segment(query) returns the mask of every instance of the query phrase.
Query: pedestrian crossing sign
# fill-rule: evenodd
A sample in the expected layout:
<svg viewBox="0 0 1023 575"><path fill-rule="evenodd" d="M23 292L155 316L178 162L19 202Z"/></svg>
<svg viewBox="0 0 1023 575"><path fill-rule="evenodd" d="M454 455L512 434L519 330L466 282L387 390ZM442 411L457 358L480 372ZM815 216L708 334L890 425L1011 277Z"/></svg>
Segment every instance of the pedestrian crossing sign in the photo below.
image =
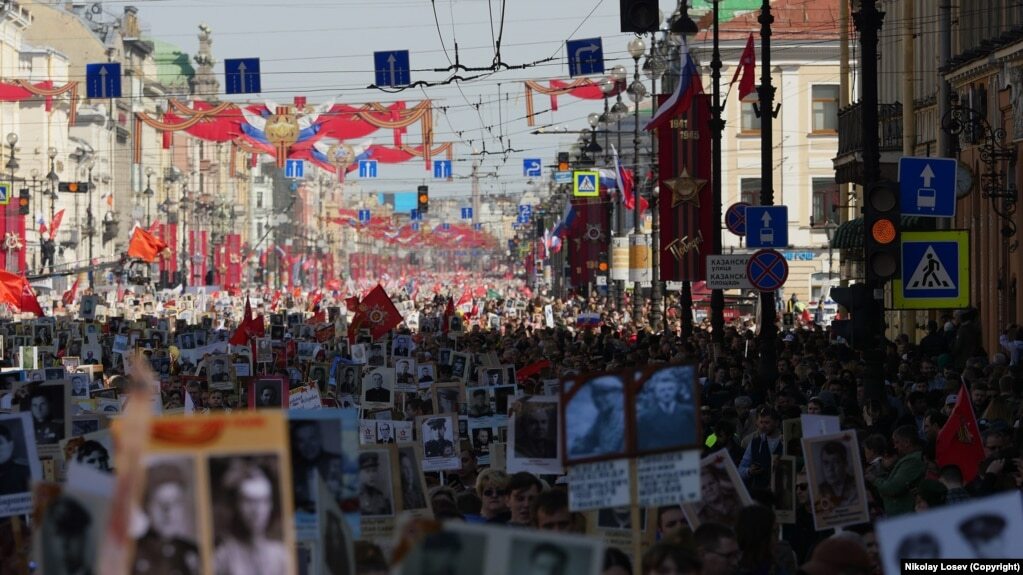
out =
<svg viewBox="0 0 1023 575"><path fill-rule="evenodd" d="M10 201L11 194L10 193L10 188L8 184L2 183L0 186L0 205L8 205Z"/></svg>
<svg viewBox="0 0 1023 575"><path fill-rule="evenodd" d="M969 247L969 231L932 231L928 232L905 232L901 233L902 279L893 281L893 303L895 309L917 309L962 308L968 307L970 302Z"/></svg>
<svg viewBox="0 0 1023 575"><path fill-rule="evenodd" d="M598 171L575 171L573 179L574 183L573 190L573 195L579 197L599 197L600 176Z"/></svg>

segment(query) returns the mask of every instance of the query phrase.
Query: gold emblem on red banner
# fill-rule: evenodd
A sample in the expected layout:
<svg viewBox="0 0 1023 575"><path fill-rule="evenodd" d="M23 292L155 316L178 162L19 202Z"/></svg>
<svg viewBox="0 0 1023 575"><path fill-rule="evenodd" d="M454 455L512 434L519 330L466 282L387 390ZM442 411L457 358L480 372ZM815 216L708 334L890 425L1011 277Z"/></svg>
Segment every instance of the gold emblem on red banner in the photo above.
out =
<svg viewBox="0 0 1023 575"><path fill-rule="evenodd" d="M689 175L685 168L678 177L664 180L664 184L672 191L672 207L676 207L684 202L690 202L696 207L700 207L699 197L699 193L703 187L707 182L707 180L695 178Z"/></svg>

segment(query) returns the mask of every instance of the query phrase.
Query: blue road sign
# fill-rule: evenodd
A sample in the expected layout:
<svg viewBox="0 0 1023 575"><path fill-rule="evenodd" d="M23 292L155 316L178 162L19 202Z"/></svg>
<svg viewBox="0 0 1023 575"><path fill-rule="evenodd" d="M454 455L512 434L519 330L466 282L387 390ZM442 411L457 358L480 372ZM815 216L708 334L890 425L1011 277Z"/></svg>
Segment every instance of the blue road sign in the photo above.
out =
<svg viewBox="0 0 1023 575"><path fill-rule="evenodd" d="M417 221L416 221L411 224L411 229L415 232L419 232L421 227L419 222Z"/></svg>
<svg viewBox="0 0 1023 575"><path fill-rule="evenodd" d="M286 178L301 179L304 177L304 164L303 160L299 160L287 159L285 167L285 174Z"/></svg>
<svg viewBox="0 0 1023 575"><path fill-rule="evenodd" d="M433 160L434 178L441 179L452 178L452 160Z"/></svg>
<svg viewBox="0 0 1023 575"><path fill-rule="evenodd" d="M904 232L901 239L902 269L902 279L893 282L893 302L896 309L962 308L969 305L970 268L969 263L969 232L961 230L924 232Z"/></svg>
<svg viewBox="0 0 1023 575"><path fill-rule="evenodd" d="M473 218L473 207L462 207L461 210L461 218L465 220L469 220Z"/></svg>
<svg viewBox="0 0 1023 575"><path fill-rule="evenodd" d="M755 289L764 292L771 292L776 291L785 284L788 273L788 265L784 255L774 249L762 249L754 253L749 259L746 270L748 279Z"/></svg>
<svg viewBox="0 0 1023 575"><path fill-rule="evenodd" d="M747 206L745 210L745 219L747 246L751 248L769 248L786 247L788 243L788 233L787 206Z"/></svg>
<svg viewBox="0 0 1023 575"><path fill-rule="evenodd" d="M527 177L540 177L542 174L542 161L538 158L525 158L523 161L523 175Z"/></svg>
<svg viewBox="0 0 1023 575"><path fill-rule="evenodd" d="M449 231L451 227L450 223L444 223L441 225L441 229L445 231Z"/></svg>
<svg viewBox="0 0 1023 575"><path fill-rule="evenodd" d="M559 184L566 184L572 182L572 171L555 171L553 177L554 183Z"/></svg>
<svg viewBox="0 0 1023 575"><path fill-rule="evenodd" d="M524 215L520 213L517 217L515 223L520 225L523 224L528 223L528 218Z"/></svg>
<svg viewBox="0 0 1023 575"><path fill-rule="evenodd" d="M527 221L531 217L532 211L532 206L527 204L523 205L518 205L518 212L519 216L523 218Z"/></svg>
<svg viewBox="0 0 1023 575"><path fill-rule="evenodd" d="M418 209L412 209L410 212L410 219L413 221L421 221L422 219L422 215L419 211Z"/></svg>
<svg viewBox="0 0 1023 575"><path fill-rule="evenodd" d="M261 92L260 58L243 58L241 59L228 59L224 60L226 81L225 85L227 94L236 94L257 93Z"/></svg>
<svg viewBox="0 0 1023 575"><path fill-rule="evenodd" d="M108 62L108 63L86 64L86 89L88 98L117 98L121 97L121 67L120 63Z"/></svg>
<svg viewBox="0 0 1023 575"><path fill-rule="evenodd" d="M368 223L371 219L371 211L368 209L360 209L358 212L358 218L360 223Z"/></svg>
<svg viewBox="0 0 1023 575"><path fill-rule="evenodd" d="M7 183L2 183L0 186L0 205L8 205L12 196L9 192L10 188Z"/></svg>
<svg viewBox="0 0 1023 575"><path fill-rule="evenodd" d="M725 218L726 228L732 233L739 236L746 236L746 208L750 205L747 203L739 202L729 206L725 214Z"/></svg>
<svg viewBox="0 0 1023 575"><path fill-rule="evenodd" d="M928 217L954 217L956 206L957 160L949 158L913 157L901 157L899 163L900 205L901 214Z"/></svg>
<svg viewBox="0 0 1023 575"><path fill-rule="evenodd" d="M359 178L378 178L377 162L376 160L359 160Z"/></svg>
<svg viewBox="0 0 1023 575"><path fill-rule="evenodd" d="M476 231L482 231L483 226L482 223L475 223L477 224L473 224L473 229Z"/></svg>
<svg viewBox="0 0 1023 575"><path fill-rule="evenodd" d="M576 40L567 40L566 46L569 68L570 77L598 74L604 74L604 62L602 46L602 38L595 38Z"/></svg>
<svg viewBox="0 0 1023 575"><path fill-rule="evenodd" d="M390 51L374 52L375 85L379 87L397 87L411 85L410 62L409 50Z"/></svg>

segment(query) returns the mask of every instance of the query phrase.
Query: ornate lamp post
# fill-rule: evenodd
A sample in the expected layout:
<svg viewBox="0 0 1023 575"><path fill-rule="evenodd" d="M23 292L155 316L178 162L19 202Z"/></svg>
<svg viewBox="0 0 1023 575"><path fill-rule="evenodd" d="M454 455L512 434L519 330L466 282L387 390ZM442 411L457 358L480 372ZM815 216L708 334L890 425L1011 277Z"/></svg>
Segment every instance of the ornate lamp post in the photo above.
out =
<svg viewBox="0 0 1023 575"><path fill-rule="evenodd" d="M634 105L634 129L633 140L634 162L634 173L638 174L640 161L639 107L646 94L646 89L640 80L640 70L639 61L644 55L646 51L646 44L641 37L635 36L627 45L628 52L634 61L634 70L633 81L628 88L628 94ZM639 322L642 311L641 292L643 283L636 279L633 287L632 318L633 322ZM640 185L635 185L633 190L634 198L634 232L637 242L642 232L642 220L639 215L638 208L640 201Z"/></svg>
<svg viewBox="0 0 1023 575"><path fill-rule="evenodd" d="M659 191L658 178L654 176L650 194L651 198L650 205L652 219L651 224L651 241L652 305L650 315L650 323L654 330L663 329L663 287L660 271L660 244ZM657 42L655 38L651 45L651 50L645 61L643 68L651 83L651 93L656 96L656 82L665 72L667 68L666 62L659 54L666 42ZM651 170L657 170L657 161L651 153ZM656 144L656 139L651 137L651 150ZM639 206L637 201L636 210L637 218L639 215ZM653 100L652 106L656 106L657 102ZM638 187L639 181L634 183Z"/></svg>
<svg viewBox="0 0 1023 575"><path fill-rule="evenodd" d="M151 216L150 211L151 205L151 201L155 194L154 190L151 187L151 179L155 172L152 167L147 167L145 173L147 178L146 183L147 181L146 187L142 193L146 199L146 226L148 229L151 225Z"/></svg>
<svg viewBox="0 0 1023 575"><path fill-rule="evenodd" d="M15 155L17 142L19 138L17 133L11 132L6 135L7 144L9 148L9 159L5 165L9 173L8 201L11 200L14 194L14 177L15 171L20 167ZM21 250L23 246L18 235L13 232L8 232L4 239L4 246L7 252L7 271L19 271L16 259L15 253ZM9 217L6 226L10 228ZM9 215L9 210L4 212ZM14 259L13 266L11 260Z"/></svg>

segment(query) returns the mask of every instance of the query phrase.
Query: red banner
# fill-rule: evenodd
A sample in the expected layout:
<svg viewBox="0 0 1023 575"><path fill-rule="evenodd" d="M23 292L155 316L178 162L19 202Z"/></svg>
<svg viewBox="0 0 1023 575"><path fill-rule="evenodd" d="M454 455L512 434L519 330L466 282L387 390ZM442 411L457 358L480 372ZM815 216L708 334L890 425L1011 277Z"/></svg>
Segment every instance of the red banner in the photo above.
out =
<svg viewBox="0 0 1023 575"><path fill-rule="evenodd" d="M604 196L600 198L588 199L578 199L573 201L573 208L576 213L575 220L570 228L566 239L572 285L578 289L595 280L601 253L608 253L609 239L610 235L609 200Z"/></svg>
<svg viewBox="0 0 1023 575"><path fill-rule="evenodd" d="M700 281L705 279L705 255L717 253L717 247L713 243L714 213L712 182L710 115L709 95L702 94L694 97L692 105L685 117L671 119L671 129L658 129L659 180L660 250L661 279L667 281ZM669 96L663 94L659 99L659 105Z"/></svg>
<svg viewBox="0 0 1023 575"><path fill-rule="evenodd" d="M9 252L0 245L0 270L5 270L16 267L18 272L26 270L26 241L25 216L20 215L19 207L16 201L12 201L7 205L0 208L0 212L3 216L0 220L0 243L6 241L8 232L14 234L18 239L22 247L15 251ZM16 260L16 266L8 266L8 253L11 253Z"/></svg>

